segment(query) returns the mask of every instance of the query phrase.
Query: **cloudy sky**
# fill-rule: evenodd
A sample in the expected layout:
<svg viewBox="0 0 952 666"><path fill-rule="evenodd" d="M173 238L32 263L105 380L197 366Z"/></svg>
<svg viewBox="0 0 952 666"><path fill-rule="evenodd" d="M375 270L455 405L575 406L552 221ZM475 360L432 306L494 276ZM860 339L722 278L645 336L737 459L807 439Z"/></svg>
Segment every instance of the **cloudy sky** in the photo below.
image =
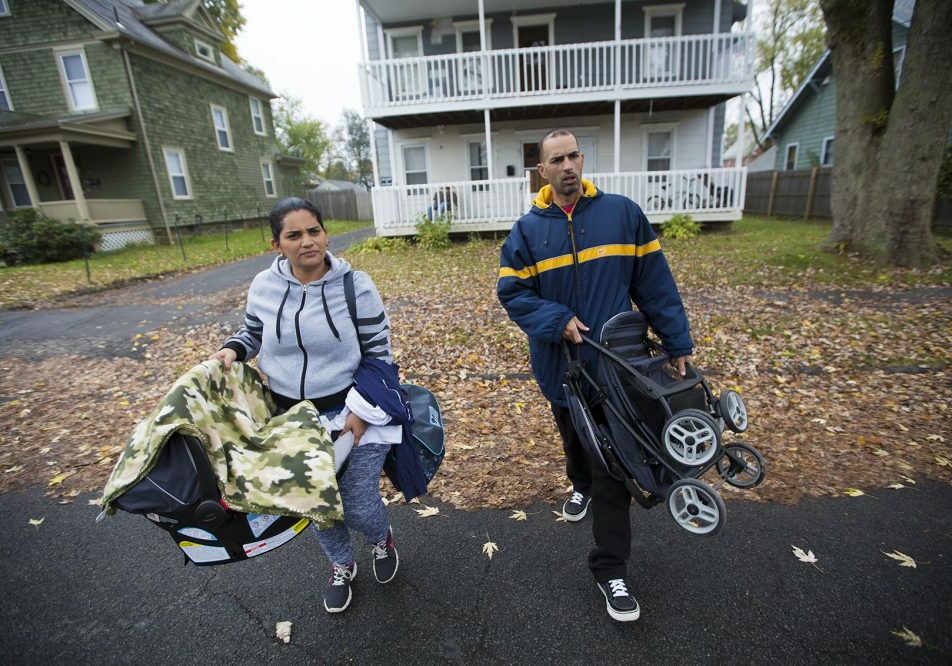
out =
<svg viewBox="0 0 952 666"><path fill-rule="evenodd" d="M305 112L333 126L338 123L343 109L349 108L362 112L357 71L360 49L354 0L240 0L247 23L236 41L240 55L266 74L274 91L280 95L289 95L302 100Z"/></svg>

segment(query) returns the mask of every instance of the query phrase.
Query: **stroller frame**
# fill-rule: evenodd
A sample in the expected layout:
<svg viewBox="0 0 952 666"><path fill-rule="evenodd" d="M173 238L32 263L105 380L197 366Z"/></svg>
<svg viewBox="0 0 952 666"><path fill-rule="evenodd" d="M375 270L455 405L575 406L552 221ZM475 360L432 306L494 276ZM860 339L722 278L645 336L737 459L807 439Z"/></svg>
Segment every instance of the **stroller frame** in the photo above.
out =
<svg viewBox="0 0 952 666"><path fill-rule="evenodd" d="M563 341L562 347L567 363L564 387L571 406L573 396L583 416L581 439L592 456L617 480L622 481L634 499L645 509L667 501L672 516L681 527L694 534L713 534L723 526L726 508L717 491L724 482L743 488L755 486L762 481L765 468L762 456L751 446L738 443L722 444L718 431L713 455L701 464L692 466L671 459L659 437L650 427L645 416L622 384L622 377L632 382L637 390L660 406L668 423L679 413L671 409L671 399L700 387L704 395L706 409L701 411L716 425L717 418L739 431L729 417L724 420L724 397L731 394L740 400L736 393L728 390L718 401L705 379L691 364L687 364L685 378L669 386L663 386L640 372L604 341L599 342L581 333L582 342L598 352L605 367L599 369L603 382L595 378L581 359L573 358L568 344ZM612 433L608 423L594 418L593 408L600 406L640 448L640 460L631 460L638 447L623 449L617 444L618 432ZM644 336L645 361L660 364L667 363L669 356L660 345ZM699 479L714 467L722 480L713 489ZM658 488L644 488L645 483L639 482L635 467L641 467L642 479L649 473ZM664 475L656 467L660 465L672 481L666 493L660 492L667 484L657 479ZM695 518L699 515L714 521L711 526L697 527ZM746 408L742 407L744 424L746 430ZM752 480L743 478L752 471Z"/></svg>

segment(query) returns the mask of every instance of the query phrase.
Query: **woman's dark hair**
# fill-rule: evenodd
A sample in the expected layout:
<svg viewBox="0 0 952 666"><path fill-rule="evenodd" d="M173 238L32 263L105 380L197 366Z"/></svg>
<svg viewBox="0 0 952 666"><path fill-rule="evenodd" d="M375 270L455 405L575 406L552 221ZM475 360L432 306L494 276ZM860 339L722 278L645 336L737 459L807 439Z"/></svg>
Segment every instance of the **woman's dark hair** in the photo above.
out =
<svg viewBox="0 0 952 666"><path fill-rule="evenodd" d="M290 213L301 210L305 210L309 212L316 218L322 229L325 229L322 216L318 208L313 204L305 199L298 197L287 197L276 203L270 212L269 218L273 239L279 240L283 225L284 218Z"/></svg>

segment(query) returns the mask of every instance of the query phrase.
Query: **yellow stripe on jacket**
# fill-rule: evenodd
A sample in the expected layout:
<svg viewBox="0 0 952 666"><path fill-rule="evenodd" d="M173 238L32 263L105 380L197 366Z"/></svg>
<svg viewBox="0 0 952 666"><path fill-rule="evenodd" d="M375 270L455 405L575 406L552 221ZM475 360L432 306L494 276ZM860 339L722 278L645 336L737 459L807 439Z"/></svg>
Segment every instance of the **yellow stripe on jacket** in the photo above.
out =
<svg viewBox="0 0 952 666"><path fill-rule="evenodd" d="M608 257L629 256L639 257L661 250L659 242L655 239L645 245L621 244L615 244L598 246L586 249L578 253L578 259L580 263ZM571 266L573 262L571 253L544 260L520 270L507 267L500 268L498 278L513 277L524 279L550 270Z"/></svg>

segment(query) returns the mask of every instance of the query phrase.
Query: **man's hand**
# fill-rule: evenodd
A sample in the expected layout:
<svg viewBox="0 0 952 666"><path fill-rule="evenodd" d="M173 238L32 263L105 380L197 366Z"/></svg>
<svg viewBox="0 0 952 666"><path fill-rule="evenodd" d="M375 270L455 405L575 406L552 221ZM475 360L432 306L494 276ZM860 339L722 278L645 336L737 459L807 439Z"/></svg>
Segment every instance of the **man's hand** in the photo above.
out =
<svg viewBox="0 0 952 666"><path fill-rule="evenodd" d="M563 339L576 344L581 344L583 341L580 334L580 331L588 332L590 329L581 322L578 318L573 316L573 317L566 325L562 335Z"/></svg>
<svg viewBox="0 0 952 666"><path fill-rule="evenodd" d="M369 425L353 412L349 412L345 419L345 423L341 431L341 435L347 432L353 432L354 441L353 446L358 447L361 438L367 429Z"/></svg>
<svg viewBox="0 0 952 666"><path fill-rule="evenodd" d="M226 372L230 371L232 364L237 358L237 354L235 350L228 348L224 348L209 357L209 360L218 360L222 362L224 367L224 371Z"/></svg>
<svg viewBox="0 0 952 666"><path fill-rule="evenodd" d="M689 363L693 363L693 357L694 356L690 355L680 357L671 359L671 363L678 371L683 378L686 374L686 365Z"/></svg>

